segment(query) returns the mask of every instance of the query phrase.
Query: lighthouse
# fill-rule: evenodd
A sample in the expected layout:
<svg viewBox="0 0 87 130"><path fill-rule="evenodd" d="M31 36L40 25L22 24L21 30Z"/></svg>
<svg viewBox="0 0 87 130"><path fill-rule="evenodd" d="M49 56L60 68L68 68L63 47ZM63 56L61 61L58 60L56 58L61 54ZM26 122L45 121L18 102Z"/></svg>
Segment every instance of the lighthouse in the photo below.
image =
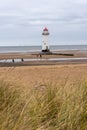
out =
<svg viewBox="0 0 87 130"><path fill-rule="evenodd" d="M48 42L49 33L48 29L45 27L43 30L42 34L43 38L42 45L42 52L50 52L49 47L49 40Z"/></svg>

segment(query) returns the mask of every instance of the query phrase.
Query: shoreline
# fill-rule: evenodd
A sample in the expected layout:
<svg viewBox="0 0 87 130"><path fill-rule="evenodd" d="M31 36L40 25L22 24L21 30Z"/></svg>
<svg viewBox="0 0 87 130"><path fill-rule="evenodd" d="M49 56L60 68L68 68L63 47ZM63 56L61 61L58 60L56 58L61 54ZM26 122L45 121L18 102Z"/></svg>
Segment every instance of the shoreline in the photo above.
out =
<svg viewBox="0 0 87 130"><path fill-rule="evenodd" d="M33 66L37 65L35 66L46 65L58 65L62 64L60 65L65 64L87 64L87 51L83 51L77 50L79 51L74 50L70 51L71 50L67 51L54 51L51 53L57 53L57 55L53 54L49 55L50 54L43 54L40 59L40 56L39 58L40 53L37 53L37 51L33 53L28 52L30 53L25 52L27 53L4 53L0 54L0 60L8 60L8 59L10 60L17 59L15 60L21 59L25 59L29 60L30 58L30 61L26 61L14 62L13 64L12 60L11 62L0 62L0 67L4 67L7 66L5 67L14 66ZM73 54L73 56L69 55L71 56L63 55L64 54ZM48 60L51 59L56 59L59 58L58 60ZM66 60L63 59L65 58ZM81 58L83 59L80 59ZM43 60L44 59L46 60Z"/></svg>
<svg viewBox="0 0 87 130"><path fill-rule="evenodd" d="M35 51L31 52L12 52L8 53L10 52L6 53L0 53L0 60L4 58L8 58L15 57L13 58L17 57L16 58L20 57L24 57L25 58L26 57L27 59L27 57L31 58L29 57L33 58L31 57L35 58L35 54L36 55L41 53L41 51ZM63 50L59 51L50 51L55 54L56 53L60 55L52 55L54 54L50 55L49 54L47 55L48 54L42 56L46 56L47 57L48 55L48 58L53 56L58 57L66 57L68 56L63 56L59 54L74 54L74 57L87 57L87 51L85 50L66 50L62 51Z"/></svg>

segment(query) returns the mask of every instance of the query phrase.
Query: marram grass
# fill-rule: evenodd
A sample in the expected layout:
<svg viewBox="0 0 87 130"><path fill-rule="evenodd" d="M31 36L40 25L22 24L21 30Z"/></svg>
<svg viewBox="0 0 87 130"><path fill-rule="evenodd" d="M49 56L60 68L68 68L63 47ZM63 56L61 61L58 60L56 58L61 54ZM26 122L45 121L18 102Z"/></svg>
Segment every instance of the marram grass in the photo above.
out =
<svg viewBox="0 0 87 130"><path fill-rule="evenodd" d="M31 91L29 91L28 95L21 96L21 92L12 87L10 87L10 85L3 82L0 82L0 130L87 130L87 84L82 84L75 86L74 85L69 87L70 88L66 89L66 85L64 86L59 87L59 86L48 85L43 87L43 89L31 89Z"/></svg>

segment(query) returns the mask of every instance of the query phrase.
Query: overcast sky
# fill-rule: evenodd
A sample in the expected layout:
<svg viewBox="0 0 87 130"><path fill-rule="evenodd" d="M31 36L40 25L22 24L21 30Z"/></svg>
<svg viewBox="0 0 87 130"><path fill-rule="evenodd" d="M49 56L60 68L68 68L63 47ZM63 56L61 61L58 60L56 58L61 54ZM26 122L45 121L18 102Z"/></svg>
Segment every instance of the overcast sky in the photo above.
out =
<svg viewBox="0 0 87 130"><path fill-rule="evenodd" d="M50 33L49 40L51 45L73 44L87 44L87 0L2 0L4 1L0 1L0 46L2 46L7 45L5 46L11 45L9 46L18 45L41 45L42 43L42 38L41 34L44 27L46 27L48 28Z"/></svg>

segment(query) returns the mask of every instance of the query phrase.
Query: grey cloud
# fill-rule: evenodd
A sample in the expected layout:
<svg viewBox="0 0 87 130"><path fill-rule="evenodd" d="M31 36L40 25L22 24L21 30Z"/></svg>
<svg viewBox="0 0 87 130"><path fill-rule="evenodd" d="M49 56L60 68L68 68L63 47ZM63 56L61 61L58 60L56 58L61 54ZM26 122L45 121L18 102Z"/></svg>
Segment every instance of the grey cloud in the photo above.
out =
<svg viewBox="0 0 87 130"><path fill-rule="evenodd" d="M83 35L87 33L87 1L85 0L60 0L62 1L56 0L4 0L0 2L0 35L1 33L0 39L5 39L9 38L9 40L13 38L13 40L16 39L21 39L23 40L31 38L30 39L32 40L34 36L37 42L37 38L39 42L39 40L40 34L42 30L41 30L44 26L48 26L49 30L50 28L52 38L54 39L55 35L57 40L57 33L59 36L60 41L64 41L64 40L68 41L71 37L71 40L82 40L87 39L85 35ZM76 37L74 34L77 34L77 39ZM33 44L36 41L32 41ZM68 34L70 35L68 39ZM77 33L78 31L78 35Z"/></svg>

